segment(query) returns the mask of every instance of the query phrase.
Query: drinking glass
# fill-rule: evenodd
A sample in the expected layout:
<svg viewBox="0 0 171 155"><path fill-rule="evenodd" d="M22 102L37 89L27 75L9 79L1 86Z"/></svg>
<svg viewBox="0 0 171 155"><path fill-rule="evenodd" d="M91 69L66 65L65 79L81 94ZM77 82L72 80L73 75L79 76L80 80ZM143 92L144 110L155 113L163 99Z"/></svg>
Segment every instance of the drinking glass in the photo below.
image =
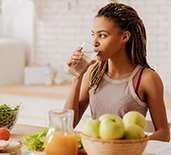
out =
<svg viewBox="0 0 171 155"><path fill-rule="evenodd" d="M77 60L74 61L69 68L69 70L68 71L73 75L77 77L78 77L84 72L85 68L89 65L91 61L96 59L96 55L97 53L93 50L94 48L93 44L90 43L86 41L85 40L81 46L82 48L81 52L84 54L81 59Z"/></svg>

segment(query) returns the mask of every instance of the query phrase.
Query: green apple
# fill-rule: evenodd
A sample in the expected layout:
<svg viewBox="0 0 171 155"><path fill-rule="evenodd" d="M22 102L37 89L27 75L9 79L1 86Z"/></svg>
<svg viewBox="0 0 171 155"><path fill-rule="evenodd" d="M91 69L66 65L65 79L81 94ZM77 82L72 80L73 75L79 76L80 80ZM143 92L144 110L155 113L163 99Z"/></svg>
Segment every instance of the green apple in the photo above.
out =
<svg viewBox="0 0 171 155"><path fill-rule="evenodd" d="M110 114L104 114L100 116L99 119L101 121L105 120L106 119L111 119L111 118L117 121L118 122L122 122L121 116L120 118L118 115Z"/></svg>
<svg viewBox="0 0 171 155"><path fill-rule="evenodd" d="M83 134L84 134L88 136L90 136L96 138L100 138L99 133L99 127L101 122L99 121L101 120L92 120L90 121L85 123L84 127L83 128L83 132L82 130Z"/></svg>
<svg viewBox="0 0 171 155"><path fill-rule="evenodd" d="M125 127L124 139L140 139L145 137L144 130L139 126L135 124L129 124L126 126Z"/></svg>
<svg viewBox="0 0 171 155"><path fill-rule="evenodd" d="M140 113L136 111L130 111L126 113L123 117L123 122L125 126L126 126L130 124L135 124L139 126L143 129L144 129L146 125L146 121L144 116Z"/></svg>
<svg viewBox="0 0 171 155"><path fill-rule="evenodd" d="M100 134L100 138L103 139L121 139L123 137L124 133L124 125L122 120L119 116L112 114L106 114L102 115L99 119L101 121L100 126L99 132Z"/></svg>

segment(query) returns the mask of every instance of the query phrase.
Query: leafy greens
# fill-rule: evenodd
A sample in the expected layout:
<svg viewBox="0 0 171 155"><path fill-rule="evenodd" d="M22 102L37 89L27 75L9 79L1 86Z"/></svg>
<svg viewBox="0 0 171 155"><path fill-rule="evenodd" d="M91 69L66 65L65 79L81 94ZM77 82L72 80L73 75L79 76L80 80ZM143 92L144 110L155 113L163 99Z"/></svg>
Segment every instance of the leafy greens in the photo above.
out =
<svg viewBox="0 0 171 155"><path fill-rule="evenodd" d="M47 132L48 132L49 128L44 128L41 130L36 134L30 135L32 134L26 134L24 140L22 144L23 146L28 147L26 148L30 151L43 151L44 149L44 144ZM81 139L81 137L78 133L77 137L78 143L78 149L82 149L83 147Z"/></svg>
<svg viewBox="0 0 171 155"><path fill-rule="evenodd" d="M42 151L44 150L44 146L45 138L49 128L44 128L41 130L36 134L30 135L32 134L26 134L23 142L22 145L27 147L28 150L33 151Z"/></svg>

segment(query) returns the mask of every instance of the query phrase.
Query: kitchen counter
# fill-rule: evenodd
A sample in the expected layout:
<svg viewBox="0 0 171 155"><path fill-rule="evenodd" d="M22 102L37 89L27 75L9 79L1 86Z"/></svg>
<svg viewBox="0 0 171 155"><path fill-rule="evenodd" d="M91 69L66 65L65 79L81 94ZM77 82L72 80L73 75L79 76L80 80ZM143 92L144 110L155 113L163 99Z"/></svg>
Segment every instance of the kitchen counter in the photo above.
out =
<svg viewBox="0 0 171 155"><path fill-rule="evenodd" d="M16 124L12 130L11 131L11 139L13 140L17 140L22 142L24 139L25 134L27 133L34 134L40 131L43 127L37 126L28 125L20 124Z"/></svg>
<svg viewBox="0 0 171 155"><path fill-rule="evenodd" d="M36 85L30 85L26 86L21 84L22 85L18 85L2 86L0 88L0 94L4 94L17 95L29 96L40 97L57 98L65 99L69 91L70 87L69 85L59 86L54 85L52 86Z"/></svg>
<svg viewBox="0 0 171 155"><path fill-rule="evenodd" d="M170 109L171 109L171 96L166 96L165 99L165 103L167 108Z"/></svg>
<svg viewBox="0 0 171 155"><path fill-rule="evenodd" d="M10 85L8 86L0 86L0 104L4 104L5 103L12 106L17 106L15 105L21 104L22 106L20 107L19 116L17 122L18 123L23 124L42 126L47 126L48 124L48 111L52 109L61 109L63 108L67 98L69 91L69 85L61 85L63 86L55 85L51 86L39 85L26 85L28 86L22 85Z"/></svg>
<svg viewBox="0 0 171 155"><path fill-rule="evenodd" d="M32 125L48 126L48 114L47 116L48 110L50 110L56 108L63 108L64 105L70 89L70 85L55 85L51 86L37 85L11 85L9 86L1 86L0 89L0 102L10 104L17 105L18 103L22 103L22 108L21 106L20 113L18 123L22 123ZM166 104L168 119L170 123L171 121L171 96L166 96L165 99L165 104ZM79 130L87 119L89 119L90 114L89 109L85 112L85 114L77 128ZM148 114L147 119L151 119L151 118ZM31 111L32 113L29 112Z"/></svg>
<svg viewBox="0 0 171 155"><path fill-rule="evenodd" d="M169 142L164 142L152 140L151 140L149 141L148 142L146 148L144 151L143 155L170 155L171 153L171 143ZM14 128L13 130L12 128L11 135L11 140L18 140L22 142L24 138L24 135L27 133L34 134L41 130L44 127L34 126L27 125L21 124L16 124ZM83 155L83 153L86 154L83 151L85 150L82 150L78 153Z"/></svg>
<svg viewBox="0 0 171 155"><path fill-rule="evenodd" d="M70 85L65 85L59 86L55 85L51 86L37 85L25 85L19 84L21 85L17 85L1 86L0 89L0 94L5 94L18 95L31 96L38 97L42 97L57 98L66 99L67 94L68 95L70 87ZM171 109L171 96L166 96L165 99L166 107L170 109Z"/></svg>

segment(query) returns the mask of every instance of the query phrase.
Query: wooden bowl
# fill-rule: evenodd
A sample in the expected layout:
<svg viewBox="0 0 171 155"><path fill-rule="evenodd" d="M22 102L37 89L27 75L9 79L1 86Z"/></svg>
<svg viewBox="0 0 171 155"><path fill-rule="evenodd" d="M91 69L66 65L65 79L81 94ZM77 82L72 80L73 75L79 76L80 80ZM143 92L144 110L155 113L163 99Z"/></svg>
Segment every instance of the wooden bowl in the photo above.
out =
<svg viewBox="0 0 171 155"><path fill-rule="evenodd" d="M135 139L127 140L123 139L119 140L105 140L94 138L87 136L82 133L81 132L81 137L83 146L85 150L88 155L142 155L143 152L145 148L149 138L148 137L148 136L144 138L140 139Z"/></svg>
<svg viewBox="0 0 171 155"><path fill-rule="evenodd" d="M84 148L78 150L78 155L87 155L87 154L84 149Z"/></svg>

